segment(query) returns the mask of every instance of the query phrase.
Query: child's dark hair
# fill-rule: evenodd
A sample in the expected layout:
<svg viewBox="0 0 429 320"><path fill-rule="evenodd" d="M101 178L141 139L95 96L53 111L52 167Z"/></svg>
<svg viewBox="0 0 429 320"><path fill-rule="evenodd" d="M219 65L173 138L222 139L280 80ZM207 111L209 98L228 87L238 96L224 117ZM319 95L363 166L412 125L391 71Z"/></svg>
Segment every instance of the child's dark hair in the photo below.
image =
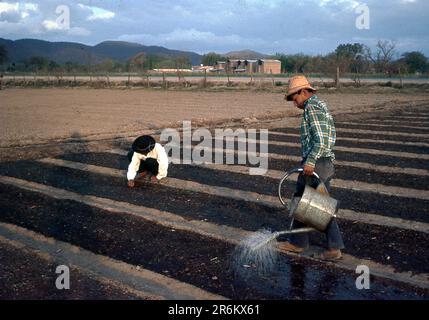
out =
<svg viewBox="0 0 429 320"><path fill-rule="evenodd" d="M146 154L153 150L155 146L155 140L152 136L148 135L144 135L137 138L135 140L132 145L132 150L137 153Z"/></svg>

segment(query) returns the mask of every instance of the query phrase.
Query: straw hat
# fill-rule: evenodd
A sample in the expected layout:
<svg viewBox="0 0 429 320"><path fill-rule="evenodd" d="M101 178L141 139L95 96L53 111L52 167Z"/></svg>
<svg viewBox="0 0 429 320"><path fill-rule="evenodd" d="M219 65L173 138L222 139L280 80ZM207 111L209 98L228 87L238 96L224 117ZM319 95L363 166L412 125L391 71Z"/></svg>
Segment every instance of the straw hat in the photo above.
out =
<svg viewBox="0 0 429 320"><path fill-rule="evenodd" d="M308 81L305 76L295 76L291 78L290 78L288 86L288 91L286 95L286 100L288 101L292 101L291 97L292 95L300 90L305 89L310 89L314 91L316 91L316 89L312 87Z"/></svg>

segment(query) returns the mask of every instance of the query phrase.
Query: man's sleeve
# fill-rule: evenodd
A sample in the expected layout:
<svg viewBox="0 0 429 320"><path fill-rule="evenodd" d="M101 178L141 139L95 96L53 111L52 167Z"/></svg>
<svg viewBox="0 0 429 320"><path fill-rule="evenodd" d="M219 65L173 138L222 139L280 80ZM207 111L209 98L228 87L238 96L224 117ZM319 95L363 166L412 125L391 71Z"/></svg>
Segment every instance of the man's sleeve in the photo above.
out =
<svg viewBox="0 0 429 320"><path fill-rule="evenodd" d="M322 155L326 148L328 144L328 125L325 113L316 105L308 105L306 109L307 109L307 114L310 125L310 130L311 138L314 143L305 163L307 165L314 167L316 162Z"/></svg>
<svg viewBox="0 0 429 320"><path fill-rule="evenodd" d="M140 160L136 152L134 152L133 155L132 160L128 166L127 177L128 180L134 180L135 177L138 171L140 164Z"/></svg>
<svg viewBox="0 0 429 320"><path fill-rule="evenodd" d="M156 177L159 180L166 177L167 176L168 164L168 157L166 152L163 146L159 144L158 145L157 156L157 160L159 165L158 169L158 173Z"/></svg>

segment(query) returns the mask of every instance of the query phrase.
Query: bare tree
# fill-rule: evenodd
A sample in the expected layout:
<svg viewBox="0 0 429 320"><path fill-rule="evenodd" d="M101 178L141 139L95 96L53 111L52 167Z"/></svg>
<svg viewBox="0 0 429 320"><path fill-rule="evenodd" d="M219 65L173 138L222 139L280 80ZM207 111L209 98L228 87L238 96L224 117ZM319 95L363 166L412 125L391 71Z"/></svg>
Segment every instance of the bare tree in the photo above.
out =
<svg viewBox="0 0 429 320"><path fill-rule="evenodd" d="M149 81L149 76L147 72L148 68L148 58L145 52L140 52L131 58L130 63L137 68L137 70L141 72L141 77L146 79L146 84L148 88L150 86Z"/></svg>
<svg viewBox="0 0 429 320"><path fill-rule="evenodd" d="M376 72L387 72L389 68L389 65L392 61L396 53L396 44L394 41L384 40L379 40L376 46L377 50L374 54L367 46L366 48L366 56L374 65Z"/></svg>

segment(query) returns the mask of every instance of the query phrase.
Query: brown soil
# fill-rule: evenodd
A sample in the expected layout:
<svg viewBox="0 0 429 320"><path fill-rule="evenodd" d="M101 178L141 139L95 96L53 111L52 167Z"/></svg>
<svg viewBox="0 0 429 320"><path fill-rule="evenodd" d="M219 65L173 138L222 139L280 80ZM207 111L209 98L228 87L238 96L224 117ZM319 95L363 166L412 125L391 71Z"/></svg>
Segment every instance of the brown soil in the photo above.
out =
<svg viewBox="0 0 429 320"><path fill-rule="evenodd" d="M301 112L290 103L283 100L283 94L254 92L200 92L166 91L146 89L132 90L71 88L67 89L50 89L9 89L0 91L0 129L0 147L29 145L49 142L54 139L87 138L94 140L126 136L147 129L163 128L169 126L181 126L182 120L192 120L195 125L205 125L220 121L243 120L249 124L259 119L271 119L297 115ZM330 93L321 95L329 104L333 114L349 112L356 113L366 111L374 111L382 105L389 107L396 104L414 101L429 100L428 95L415 96L396 94L346 94Z"/></svg>

